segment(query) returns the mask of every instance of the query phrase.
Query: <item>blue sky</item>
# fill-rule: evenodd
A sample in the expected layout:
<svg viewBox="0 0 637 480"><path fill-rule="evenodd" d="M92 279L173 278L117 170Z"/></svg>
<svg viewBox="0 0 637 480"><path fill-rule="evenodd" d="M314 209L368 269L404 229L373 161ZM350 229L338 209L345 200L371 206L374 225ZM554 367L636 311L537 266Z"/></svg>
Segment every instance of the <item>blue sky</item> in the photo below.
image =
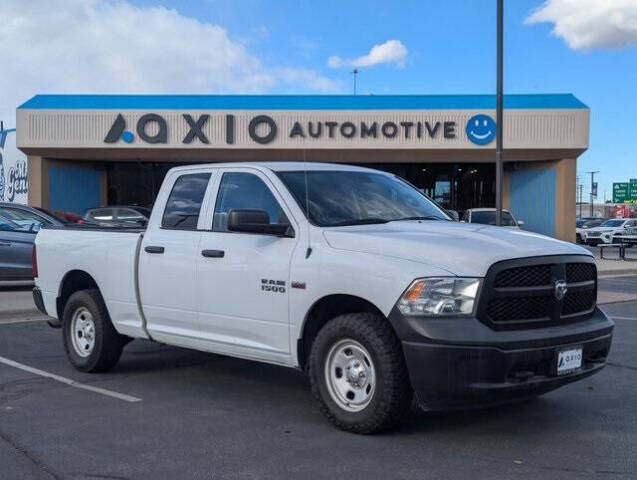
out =
<svg viewBox="0 0 637 480"><path fill-rule="evenodd" d="M447 1L400 1L389 8L386 1L364 1L326 0L319 2L283 0L272 1L244 0L239 1L202 0L159 2L184 14L224 26L232 36L246 43L250 51L269 63L302 65L342 81L347 92L351 86L350 68L334 70L327 67L327 59L333 55L355 57L368 52L371 46L392 39L399 39L409 50L403 69L388 64L363 69L358 77L358 92L363 93L433 94L444 93L487 93L495 91L495 0ZM542 5L541 1L517 0L505 2L505 91L509 93L573 93L591 108L591 131L590 148L578 161L578 173L599 169L600 195L611 195L611 182L637 178L637 150L634 118L637 107L637 51L634 47L573 51L562 39L551 35L552 23L525 25L523 20ZM588 193L588 179L583 190ZM154 4L158 2L145 1L141 4Z"/></svg>
<svg viewBox="0 0 637 480"><path fill-rule="evenodd" d="M369 0L70 0L3 0L0 9L5 25L21 26L4 30L0 22L0 36L13 55L5 59L5 74L0 77L0 90L6 93L0 109L0 118L10 117L16 106L34 93L169 93L351 93L351 67L330 68L329 57L356 58L367 54L372 47L395 39L404 50L401 60L363 67L358 77L359 94L427 94L490 93L495 91L495 0L428 0L392 2ZM591 108L591 146L578 162L578 171L600 170L600 196L610 195L612 182L637 177L632 116L637 106L637 1L551 0L505 0L505 93L573 93ZM545 10L544 23L525 24L525 19L541 6ZM559 36L551 34L557 24Z"/></svg>

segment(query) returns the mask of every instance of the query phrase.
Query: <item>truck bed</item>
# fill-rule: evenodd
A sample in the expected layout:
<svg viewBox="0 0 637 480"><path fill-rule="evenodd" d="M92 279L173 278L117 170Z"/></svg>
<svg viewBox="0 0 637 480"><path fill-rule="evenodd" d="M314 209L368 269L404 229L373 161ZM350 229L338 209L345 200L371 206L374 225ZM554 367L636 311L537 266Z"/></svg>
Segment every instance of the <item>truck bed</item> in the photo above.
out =
<svg viewBox="0 0 637 480"><path fill-rule="evenodd" d="M35 241L39 271L38 284L42 292L43 301L48 314L56 318L62 313L57 310L57 298L62 295L65 283L70 276L79 272L84 272L89 275L99 287L117 330L121 333L136 336L143 336L142 320L137 303L138 286L137 281L137 265L141 240L145 229L138 227L105 227L82 224L48 228L43 228L37 235Z"/></svg>

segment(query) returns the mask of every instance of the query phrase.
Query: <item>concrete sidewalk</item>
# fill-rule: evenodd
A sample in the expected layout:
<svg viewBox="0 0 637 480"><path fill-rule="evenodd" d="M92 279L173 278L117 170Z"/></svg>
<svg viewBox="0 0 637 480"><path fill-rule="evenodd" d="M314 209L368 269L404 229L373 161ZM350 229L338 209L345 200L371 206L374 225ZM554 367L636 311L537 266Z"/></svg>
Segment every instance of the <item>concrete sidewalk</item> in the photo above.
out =
<svg viewBox="0 0 637 480"><path fill-rule="evenodd" d="M8 289L0 290L0 324L12 323L30 321L39 321L49 318L38 311L33 301L31 289Z"/></svg>

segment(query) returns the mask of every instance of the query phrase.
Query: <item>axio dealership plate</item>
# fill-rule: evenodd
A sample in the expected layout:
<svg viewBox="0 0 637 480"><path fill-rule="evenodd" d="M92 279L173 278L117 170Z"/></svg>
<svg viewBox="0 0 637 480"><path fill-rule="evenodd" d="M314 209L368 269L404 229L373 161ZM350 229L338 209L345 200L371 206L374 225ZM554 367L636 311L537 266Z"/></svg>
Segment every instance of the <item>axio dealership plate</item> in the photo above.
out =
<svg viewBox="0 0 637 480"><path fill-rule="evenodd" d="M557 374L560 375L570 373L582 367L582 347L576 347L559 351L557 358Z"/></svg>

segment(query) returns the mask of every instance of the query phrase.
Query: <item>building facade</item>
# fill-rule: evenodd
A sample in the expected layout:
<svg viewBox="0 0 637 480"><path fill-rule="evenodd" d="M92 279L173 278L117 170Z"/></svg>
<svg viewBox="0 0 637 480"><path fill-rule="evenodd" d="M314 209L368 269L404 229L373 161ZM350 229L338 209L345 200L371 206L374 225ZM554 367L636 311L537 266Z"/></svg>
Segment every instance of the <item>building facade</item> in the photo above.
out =
<svg viewBox="0 0 637 480"><path fill-rule="evenodd" d="M495 97L490 95L422 96L236 96L144 95L36 95L17 109L17 145L28 157L29 204L51 209L81 213L87 208L111 204L152 205L165 173L173 166L200 162L235 161L317 161L365 165L399 174L445 207L461 211L474 207L492 207L495 203ZM590 110L572 95L554 95L508 95L504 101L504 145L505 151L504 206L526 222L524 228L566 240L574 240L576 159L588 148Z"/></svg>

